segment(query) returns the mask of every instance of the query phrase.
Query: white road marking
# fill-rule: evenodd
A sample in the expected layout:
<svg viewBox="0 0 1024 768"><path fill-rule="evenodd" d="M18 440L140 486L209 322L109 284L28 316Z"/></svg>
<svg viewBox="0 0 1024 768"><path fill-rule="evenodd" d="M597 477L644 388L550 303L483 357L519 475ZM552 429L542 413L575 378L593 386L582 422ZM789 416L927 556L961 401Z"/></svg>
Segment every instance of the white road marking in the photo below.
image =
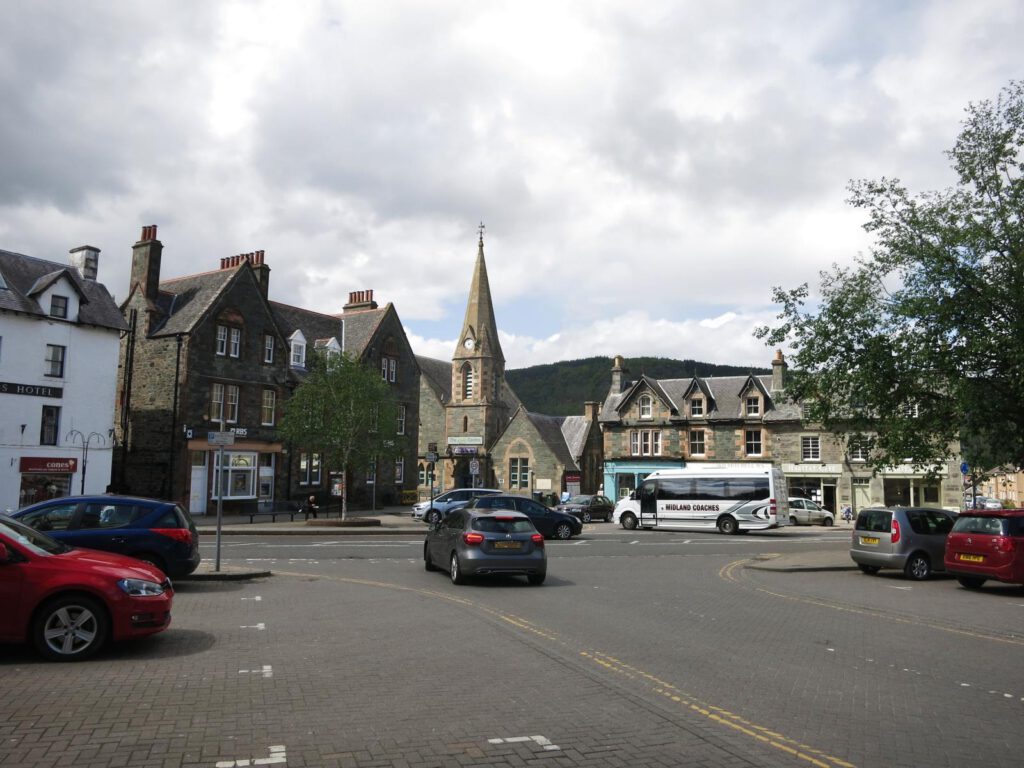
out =
<svg viewBox="0 0 1024 768"><path fill-rule="evenodd" d="M262 622L255 625L240 625L240 628L250 628L255 629L259 631L262 631L266 629L266 624Z"/></svg>
<svg viewBox="0 0 1024 768"><path fill-rule="evenodd" d="M900 590L912 590L911 586L886 585L888 588Z"/></svg>
<svg viewBox="0 0 1024 768"><path fill-rule="evenodd" d="M249 600L256 601L258 602L262 600L262 596L255 596L253 597L243 597L240 599L244 601Z"/></svg>
<svg viewBox="0 0 1024 768"><path fill-rule="evenodd" d="M488 743L494 744L527 742L531 741L542 747L545 751L553 751L560 750L560 747L551 743L549 739L541 735L523 736L500 738L494 738L488 739Z"/></svg>
<svg viewBox="0 0 1024 768"><path fill-rule="evenodd" d="M273 676L272 665L263 665L262 668L249 670L245 669L239 670L239 674L259 674L266 678L272 678Z"/></svg>
<svg viewBox="0 0 1024 768"><path fill-rule="evenodd" d="M286 749L284 745L278 745L269 747L269 757L265 758L249 758L223 761L219 761L215 764L217 768L242 768L246 766L281 764L286 764Z"/></svg>

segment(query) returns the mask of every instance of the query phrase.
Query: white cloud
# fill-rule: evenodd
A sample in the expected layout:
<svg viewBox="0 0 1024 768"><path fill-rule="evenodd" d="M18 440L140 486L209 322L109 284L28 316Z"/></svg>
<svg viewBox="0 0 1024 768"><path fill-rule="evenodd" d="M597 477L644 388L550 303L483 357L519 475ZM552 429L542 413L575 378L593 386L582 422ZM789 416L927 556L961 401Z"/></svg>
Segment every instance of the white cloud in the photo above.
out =
<svg viewBox="0 0 1024 768"><path fill-rule="evenodd" d="M379 300L393 301L421 353L447 359L454 349L476 250L476 225L485 221L488 268L510 367L595 354L658 355L762 366L771 356L749 329L772 318L771 285L795 286L868 248L859 214L844 203L849 179L895 175L921 191L951 183L946 157L967 102L991 98L1018 72L1024 6L1001 2L818 3L805 0L769 4L676 2L508 3L204 2L115 5L17 3L0 32L0 90L11 118L0 125L6 164L0 183L0 247L55 260L83 242L102 248L100 277L117 295L125 295L131 247L143 224L159 224L166 278L216 268L222 256L258 249L268 253L272 298L322 311L338 311L350 291L373 287Z"/></svg>

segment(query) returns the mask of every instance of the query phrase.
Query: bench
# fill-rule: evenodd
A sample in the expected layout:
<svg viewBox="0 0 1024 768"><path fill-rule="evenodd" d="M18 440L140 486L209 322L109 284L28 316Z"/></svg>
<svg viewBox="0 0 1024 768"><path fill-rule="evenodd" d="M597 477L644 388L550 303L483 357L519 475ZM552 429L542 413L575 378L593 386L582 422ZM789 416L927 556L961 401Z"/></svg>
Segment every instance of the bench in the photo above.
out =
<svg viewBox="0 0 1024 768"><path fill-rule="evenodd" d="M301 509L297 503L293 502L258 502L255 506L248 509L242 514L248 515L251 524L256 516L270 516L273 523L276 522L276 517L287 515L290 521L294 522L296 514L303 514L307 520L309 515Z"/></svg>

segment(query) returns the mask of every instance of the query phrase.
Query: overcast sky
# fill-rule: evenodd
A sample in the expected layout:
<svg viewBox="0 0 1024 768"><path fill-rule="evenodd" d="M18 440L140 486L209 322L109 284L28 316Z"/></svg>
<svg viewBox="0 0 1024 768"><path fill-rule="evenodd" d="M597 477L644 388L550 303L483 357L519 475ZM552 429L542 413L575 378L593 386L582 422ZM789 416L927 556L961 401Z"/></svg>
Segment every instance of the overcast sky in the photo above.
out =
<svg viewBox="0 0 1024 768"><path fill-rule="evenodd" d="M510 368L598 355L650 355L765 366L772 355L750 332L775 316L770 287L817 283L817 273L868 248L862 216L845 203L851 178L898 177L917 192L952 183L947 159L968 102L995 98L1008 81L1021 78L1024 4L1014 0L839 2L571 2L212 2L14 1L0 27L0 96L6 112L0 124L0 248L58 261L83 243L101 248L100 278L121 301L127 294L131 247L145 224L157 224L164 247L162 279L219 268L220 257L262 249L272 270L270 298L321 312L339 312L350 291L372 288L379 303L394 302L417 353L450 360L461 328L481 220L485 225L485 251L503 349Z"/></svg>

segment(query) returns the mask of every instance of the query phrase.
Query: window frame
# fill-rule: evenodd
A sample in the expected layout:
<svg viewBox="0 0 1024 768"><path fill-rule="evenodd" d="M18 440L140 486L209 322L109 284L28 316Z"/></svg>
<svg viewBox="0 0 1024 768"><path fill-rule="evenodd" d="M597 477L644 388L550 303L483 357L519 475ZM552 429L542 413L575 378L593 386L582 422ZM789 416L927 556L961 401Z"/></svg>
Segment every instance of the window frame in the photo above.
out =
<svg viewBox="0 0 1024 768"><path fill-rule="evenodd" d="M67 347L62 345L46 344L45 368L44 375L50 378L64 378L66 366L67 354ZM60 351L55 358L50 355L55 351Z"/></svg>
<svg viewBox="0 0 1024 768"><path fill-rule="evenodd" d="M266 426L274 426L276 413L276 390L269 388L264 388L262 393L261 410L261 425Z"/></svg>
<svg viewBox="0 0 1024 768"><path fill-rule="evenodd" d="M230 327L230 334L228 352L229 356L233 358L239 358L241 349L241 329L234 327Z"/></svg>
<svg viewBox="0 0 1024 768"><path fill-rule="evenodd" d="M219 324L216 327L216 337L215 354L218 356L227 356L228 332L228 326Z"/></svg>
<svg viewBox="0 0 1024 768"><path fill-rule="evenodd" d="M689 455L694 456L706 456L706 430L702 429L689 430L688 441L688 445ZM695 447L699 441L700 450L695 450Z"/></svg>
<svg viewBox="0 0 1024 768"><path fill-rule="evenodd" d="M653 399L650 395L644 394L638 400L638 406L639 418L642 420L649 420L653 418Z"/></svg>
<svg viewBox="0 0 1024 768"><path fill-rule="evenodd" d="M60 319L67 319L70 305L70 301L68 296L53 294L50 298L49 316Z"/></svg>
<svg viewBox="0 0 1024 768"><path fill-rule="evenodd" d="M759 429L744 429L744 456L763 456L763 430Z"/></svg>
<svg viewBox="0 0 1024 768"><path fill-rule="evenodd" d="M238 422L240 399L240 388L238 385L230 384L225 386L225 393L226 397L225 404L225 422L234 424Z"/></svg>
<svg viewBox="0 0 1024 768"><path fill-rule="evenodd" d="M406 435L406 420L407 408L405 404L398 404L397 409L397 418L398 422L396 435Z"/></svg>
<svg viewBox="0 0 1024 768"><path fill-rule="evenodd" d="M801 435L801 461L806 462L821 462L821 446L820 435Z"/></svg>
<svg viewBox="0 0 1024 768"><path fill-rule="evenodd" d="M263 363L274 363L274 347L275 347L273 334L264 334L264 346Z"/></svg>
<svg viewBox="0 0 1024 768"><path fill-rule="evenodd" d="M212 382L210 393L210 411L209 416L211 421L215 421L223 425L225 412L224 408L225 386L222 382ZM215 404L220 406L214 411Z"/></svg>
<svg viewBox="0 0 1024 768"><path fill-rule="evenodd" d="M705 416L704 405L704 397L695 397L690 399L690 417L698 417L702 418Z"/></svg>
<svg viewBox="0 0 1024 768"><path fill-rule="evenodd" d="M761 403L760 398L755 395L745 397L745 415L749 417L761 415Z"/></svg>
<svg viewBox="0 0 1024 768"><path fill-rule="evenodd" d="M40 446L44 445L55 446L59 445L60 417L61 415L61 406L47 405L43 405L41 413L40 434ZM46 418L49 413L51 418Z"/></svg>

